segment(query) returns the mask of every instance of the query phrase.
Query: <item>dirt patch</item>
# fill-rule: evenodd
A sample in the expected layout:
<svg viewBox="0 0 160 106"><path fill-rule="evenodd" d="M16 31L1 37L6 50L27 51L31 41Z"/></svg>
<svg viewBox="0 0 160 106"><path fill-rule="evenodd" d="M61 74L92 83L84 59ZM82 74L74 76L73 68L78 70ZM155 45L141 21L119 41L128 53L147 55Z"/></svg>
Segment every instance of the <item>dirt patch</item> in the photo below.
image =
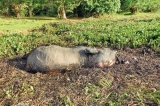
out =
<svg viewBox="0 0 160 106"><path fill-rule="evenodd" d="M116 64L108 68L101 69L99 68L89 68L75 67L72 71L68 71L65 73L48 74L34 73L30 73L25 71L26 60L20 56L14 59L10 59L4 58L0 60L0 105L5 106L15 105L18 106L44 106L48 105L55 106L67 106L71 105L80 106L89 105L87 106L95 105L93 106L103 105L108 106L112 104L121 106L128 105L135 105L156 106L160 105L159 101L160 101L159 91L160 89L160 54L153 51L145 48L137 49L130 49L128 48L124 50L119 50L118 60Z"/></svg>

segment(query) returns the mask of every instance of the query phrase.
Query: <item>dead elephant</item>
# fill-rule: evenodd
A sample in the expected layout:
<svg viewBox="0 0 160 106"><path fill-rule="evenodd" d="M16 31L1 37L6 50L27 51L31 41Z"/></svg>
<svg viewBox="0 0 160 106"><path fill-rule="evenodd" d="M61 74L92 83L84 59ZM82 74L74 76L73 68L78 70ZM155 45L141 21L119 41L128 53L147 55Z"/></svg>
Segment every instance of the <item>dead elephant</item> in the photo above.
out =
<svg viewBox="0 0 160 106"><path fill-rule="evenodd" d="M99 49L88 47L80 46L73 48L67 48L54 45L50 45L52 46L41 46L34 49L29 55L27 59L27 63L26 67L29 71L30 70L38 72L45 72L49 71L60 70L65 69L71 66L77 65L87 67L101 67L101 68L110 66L114 64L116 60L116 51L112 50L108 49L110 48L105 48Z"/></svg>

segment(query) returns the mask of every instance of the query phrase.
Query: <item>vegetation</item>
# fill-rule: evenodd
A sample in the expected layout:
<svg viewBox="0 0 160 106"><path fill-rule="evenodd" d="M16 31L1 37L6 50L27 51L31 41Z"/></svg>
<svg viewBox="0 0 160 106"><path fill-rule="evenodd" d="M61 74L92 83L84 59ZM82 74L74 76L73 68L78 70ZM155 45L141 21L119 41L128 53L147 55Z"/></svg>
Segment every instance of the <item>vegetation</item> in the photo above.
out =
<svg viewBox="0 0 160 106"><path fill-rule="evenodd" d="M3 33L15 33L15 32L19 33L19 32L23 33L29 31L29 30L39 26L41 26L46 23L52 22L56 22L57 21L56 18L48 17L40 17L24 18L19 19L15 18L8 18L0 17L0 35ZM16 28L15 26L16 24Z"/></svg>
<svg viewBox="0 0 160 106"><path fill-rule="evenodd" d="M23 17L29 16L29 17L41 15L46 16L56 16L59 18L66 19L68 15L69 16L88 17L92 16L97 17L98 17L101 15L107 14L111 14L123 11L123 12L127 12L129 11L132 13L134 13L138 11L143 12L154 12L159 10L160 8L160 1L158 0L73 0L75 1L71 0L1 0L0 3L0 14L4 16L8 16Z"/></svg>
<svg viewBox="0 0 160 106"><path fill-rule="evenodd" d="M48 24L45 24L41 27L33 29L28 35L24 35L20 33L10 34L5 34L2 36L0 36L1 47L0 50L0 56L12 56L16 54L23 53L27 53L34 48L40 45L46 45L55 44L63 46L75 46L80 45L95 46L99 47L106 46L118 49L122 49L128 47L132 48L143 47L149 47L155 50L159 50L160 46L160 32L159 34L160 28L160 18L157 18L145 20L139 19L141 20L129 19L131 20L126 19L114 20L106 20L104 17L103 19L93 20L89 20L84 22L80 22L75 24L75 22L52 22Z"/></svg>
<svg viewBox="0 0 160 106"><path fill-rule="evenodd" d="M109 14L118 12L119 10L120 12L120 0L116 0L112 1L108 0L97 0L99 1L95 0L84 0L75 10L76 14L81 17L91 17L89 16L99 17L99 16L104 14L107 13Z"/></svg>
<svg viewBox="0 0 160 106"><path fill-rule="evenodd" d="M124 16L116 17L109 15L99 18L91 18L74 21L70 19L60 21L55 18L43 17L32 17L35 16L56 16L65 19L69 16L89 17L91 16L98 17L105 14L111 14L123 11L124 12L135 13L138 11L143 12L156 12L160 7L160 0L84 0L0 0L0 14L4 16L0 20L0 65L0 72L1 70L0 79L0 100L0 104L10 105L18 103L21 101L28 103L32 98L33 102L41 105L45 103L52 106L56 101L58 105L66 105L73 106L79 103L86 105L95 105L122 106L127 104L134 105L146 105L147 100L149 105L151 104L157 106L160 104L160 90L158 89L159 73L159 66L156 60L156 62L149 61L150 58L146 57L149 64L145 64L143 68L139 66L135 66L131 65L128 70L128 66L120 67L114 73L112 68L108 68L106 74L100 69L75 69L71 72L59 75L54 75L32 74L20 71L16 68L17 64L15 65L13 57L14 57L20 54L27 54L34 48L43 45L49 45L53 44L68 47L78 46L80 45L96 47L108 47L116 49L137 48L146 47L156 51L160 52L160 16L151 16L151 14L142 17L133 16L130 19L128 13ZM16 58L20 67L24 66L24 63ZM5 57L9 57L9 61L3 64L3 58L5 61ZM6 16L13 16L18 18L6 18ZM150 66L154 68L149 68L146 66ZM75 99L78 95L80 98ZM152 77L156 77L153 81ZM135 68L135 71L130 69ZM15 66L14 68L9 65ZM46 91L47 93L41 92ZM129 69L129 74L127 73ZM150 80L150 82L146 81ZM119 88L121 88L119 92Z"/></svg>
<svg viewBox="0 0 160 106"><path fill-rule="evenodd" d="M132 12L130 13L135 13L136 11L147 12L153 12L158 10L159 8L160 10L160 1L158 0L151 0L153 1L147 0L121 0L121 7L122 11L126 11L129 10Z"/></svg>

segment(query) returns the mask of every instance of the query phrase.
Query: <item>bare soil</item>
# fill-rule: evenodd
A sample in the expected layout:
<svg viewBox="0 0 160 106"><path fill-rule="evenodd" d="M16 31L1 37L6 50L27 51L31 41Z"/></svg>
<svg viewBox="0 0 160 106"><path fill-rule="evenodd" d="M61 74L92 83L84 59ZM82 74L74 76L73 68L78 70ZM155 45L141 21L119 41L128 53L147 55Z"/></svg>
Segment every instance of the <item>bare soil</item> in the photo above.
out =
<svg viewBox="0 0 160 106"><path fill-rule="evenodd" d="M75 67L73 70L62 73L45 74L39 73L32 73L25 70L26 59L22 58L22 56L18 56L14 59L4 58L0 59L0 105L5 106L66 106L70 106L74 104L76 106L85 106L83 105L92 106L108 106L112 104L110 103L115 103L120 106L132 106L134 105L139 106L143 105L148 106L156 106L160 105L156 100L160 100L159 95L156 99L146 96L148 92L153 93L160 90L160 53L152 50L148 48L144 48L134 49L127 48L123 50L118 50L119 55L118 56L117 63L110 67L102 69L100 68L89 68ZM139 99L136 98L139 97Z"/></svg>

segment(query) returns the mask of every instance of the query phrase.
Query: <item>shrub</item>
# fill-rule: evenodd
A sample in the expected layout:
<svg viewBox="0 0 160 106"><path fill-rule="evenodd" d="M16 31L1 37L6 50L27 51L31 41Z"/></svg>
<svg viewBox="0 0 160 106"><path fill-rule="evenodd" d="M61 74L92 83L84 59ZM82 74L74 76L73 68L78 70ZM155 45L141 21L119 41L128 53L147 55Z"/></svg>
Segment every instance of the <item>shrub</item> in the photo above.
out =
<svg viewBox="0 0 160 106"><path fill-rule="evenodd" d="M154 12L160 9L160 0L140 0L139 3L138 7L140 11L147 12Z"/></svg>
<svg viewBox="0 0 160 106"><path fill-rule="evenodd" d="M116 0L112 1L108 0L97 0L99 1L95 0L93 0L87 1L89 0L84 0L76 9L76 11L79 17L80 16L87 17L95 15L97 16L102 15L106 13L107 13L109 14L118 12L120 8L120 0Z"/></svg>
<svg viewBox="0 0 160 106"><path fill-rule="evenodd" d="M135 13L137 10L137 6L138 0L121 0L121 10L124 11L130 11L131 13Z"/></svg>
<svg viewBox="0 0 160 106"><path fill-rule="evenodd" d="M121 0L121 10L124 11L130 11L131 13L135 13L138 9L138 11L147 12L153 12L158 10L159 8L160 10L160 1L158 0Z"/></svg>
<svg viewBox="0 0 160 106"><path fill-rule="evenodd" d="M57 16L58 12L57 6L53 3L49 4L48 3L48 7L47 14L49 16Z"/></svg>

